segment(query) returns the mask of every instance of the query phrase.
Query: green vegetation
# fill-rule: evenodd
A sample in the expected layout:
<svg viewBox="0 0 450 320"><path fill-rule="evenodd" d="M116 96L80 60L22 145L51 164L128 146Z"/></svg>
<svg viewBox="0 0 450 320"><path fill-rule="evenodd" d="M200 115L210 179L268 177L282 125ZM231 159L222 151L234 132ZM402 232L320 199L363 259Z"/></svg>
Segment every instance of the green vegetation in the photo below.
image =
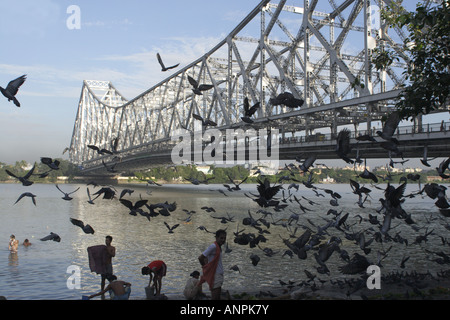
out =
<svg viewBox="0 0 450 320"><path fill-rule="evenodd" d="M394 0L381 12L382 18L392 27L402 28L406 27L410 35L403 41L403 50L411 61L407 61L407 67L403 73L409 83L405 86L400 98L396 104L402 118L406 119L422 114L427 114L448 102L449 86L450 80L449 65L450 57L449 53L450 43L449 37L450 27L450 0L444 0L439 4L428 10L424 4L419 3L414 12L407 12L402 6L402 0ZM377 70L388 68L395 60L399 60L399 54L394 47L389 47L387 43L382 43L383 45L375 49L372 56L372 60Z"/></svg>
<svg viewBox="0 0 450 320"><path fill-rule="evenodd" d="M68 161L61 159L56 159L60 161L58 170L52 170L46 165L40 162L34 162L35 168L31 180L37 182L56 182L58 176L67 176L70 182L73 178L73 177L79 174L79 169L74 165ZM8 170L18 176L24 176L32 168L26 161L22 160L23 161L18 161L13 165L8 165L4 163L0 162L0 182L8 181L12 179L6 172L5 170ZM45 177L41 178L40 175L47 172L49 174Z"/></svg>
<svg viewBox="0 0 450 320"><path fill-rule="evenodd" d="M212 178L207 182L220 184L230 182L228 177L238 182L248 177L245 183L257 183L260 175L250 175L249 170L241 166L227 167L211 167L209 171L205 174L197 170L196 166L177 166L175 167L160 167L151 169L146 172L136 172L135 175L138 179L151 179L162 180L171 183L179 181L181 182L186 179L195 179L202 180ZM349 178L362 183L368 183L372 181L356 177L362 172L356 172L352 170L338 168L320 169L316 168L311 170L313 173L312 182L316 183L328 177L334 179L335 183L349 183ZM293 170L295 174L291 174L291 171L285 170L280 170L276 175L268 175L267 177L271 183L279 182L282 177L288 177L296 180L284 180L283 183L289 183L297 181L305 181L307 177L297 170ZM390 176L390 183L400 183L400 179L407 176L410 173L404 172L391 173L384 169L372 170L378 177L379 183L387 182L386 178ZM427 183L427 176L438 176L436 169L434 169L412 174L420 174L420 180L410 183Z"/></svg>
<svg viewBox="0 0 450 320"><path fill-rule="evenodd" d="M169 183L189 183L187 179L197 179L201 181L207 179L209 184L226 184L230 183L230 178L236 182L239 182L247 178L245 183L257 183L260 178L258 174L252 174L252 172L242 166L224 167L217 167L211 166L208 172L205 174L194 165L187 165L185 166L164 166L151 168L144 172L129 172L121 175L129 177L129 182L137 182L148 179L162 181ZM52 170L46 165L39 162L34 163L35 167L34 173L31 180L40 183L53 183L57 181L57 177L63 176L68 177L68 182L72 182L74 177L80 175L79 169L68 161L60 159L59 170ZM334 179L334 183L349 183L349 178L362 183L370 183L370 180L360 178L356 175L362 173L357 171L339 168L314 168L310 171L313 173L312 182L316 184L322 180L328 178ZM290 171L284 169L273 175L266 176L272 184L277 182L289 183L306 180L309 173L305 176L298 169ZM5 168L18 176L23 176L30 170L31 166L25 161L19 161L12 165L8 165L0 162L0 182L12 181L13 179L5 172ZM400 178L408 176L408 172L401 172L389 173L385 168L371 171L378 176L379 183L387 182L382 178L391 177L390 183L401 183ZM420 183L428 183L427 176L438 176L435 169L412 174L420 174ZM47 177L40 177L40 174L48 172ZM409 181L409 183L418 183L418 181ZM138 180L133 180L135 176ZM292 179L283 179L283 177Z"/></svg>

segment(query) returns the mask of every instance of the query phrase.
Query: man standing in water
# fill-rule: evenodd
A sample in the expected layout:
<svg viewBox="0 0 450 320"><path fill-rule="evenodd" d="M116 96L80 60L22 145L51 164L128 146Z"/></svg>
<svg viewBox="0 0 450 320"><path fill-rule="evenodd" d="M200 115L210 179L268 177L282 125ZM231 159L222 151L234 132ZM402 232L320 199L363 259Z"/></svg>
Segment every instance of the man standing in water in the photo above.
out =
<svg viewBox="0 0 450 320"><path fill-rule="evenodd" d="M199 256L198 260L202 266L203 274L200 280L197 285L200 286L203 282L207 282L211 291L211 300L220 300L221 294L221 289L224 279L223 275L224 271L222 263L222 253L221 246L225 243L226 239L226 231L222 229L217 230L215 235L216 241L212 244Z"/></svg>
<svg viewBox="0 0 450 320"><path fill-rule="evenodd" d="M16 236L12 235L10 236L9 247L10 253L17 253L18 251L18 247L19 241L14 237Z"/></svg>
<svg viewBox="0 0 450 320"><path fill-rule="evenodd" d="M112 258L113 257L115 257L115 253L116 253L115 247L111 245L112 240L112 236L108 235L105 239L106 249L106 273L101 275L101 290L103 291L105 288L105 281L108 275L113 275Z"/></svg>

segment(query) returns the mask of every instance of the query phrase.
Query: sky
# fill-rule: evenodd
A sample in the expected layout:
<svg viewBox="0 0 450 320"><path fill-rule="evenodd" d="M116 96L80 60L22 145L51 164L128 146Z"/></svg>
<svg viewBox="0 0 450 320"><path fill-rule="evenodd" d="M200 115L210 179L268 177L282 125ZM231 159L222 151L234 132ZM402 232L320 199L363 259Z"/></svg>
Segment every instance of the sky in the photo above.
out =
<svg viewBox="0 0 450 320"><path fill-rule="evenodd" d="M181 67L199 58L225 38L242 19L255 8L260 0L229 0L225 1L185 0L146 1L138 0L119 1L115 0L78 1L50 0L24 0L12 1L0 0L0 86L5 88L9 81L27 73L27 79L16 96L22 105L19 109L0 94L0 162L11 164L21 160L33 163L42 157L67 158L67 153L62 154L64 148L70 145L83 80L110 80L120 93L130 100L169 76L161 71L155 53L160 52L166 65L179 63ZM79 6L79 28L71 28L77 24L71 5Z"/></svg>
<svg viewBox="0 0 450 320"><path fill-rule="evenodd" d="M33 163L44 157L68 159L68 153L63 154L63 150L70 145L83 80L109 80L121 94L130 100L169 76L167 72L161 72L155 53L160 52L166 65L178 64L182 67L199 58L225 38L258 4L260 0L229 0L225 1L211 0L176 0L154 1L130 0L126 1L110 0L81 1L71 0L24 0L12 1L0 0L0 86L6 87L9 81L27 73L27 79L16 96L21 104L20 109L0 95L0 162L11 164L21 160ZM79 9L79 16L71 9L73 4ZM292 5L299 1L289 0L287 4Z"/></svg>

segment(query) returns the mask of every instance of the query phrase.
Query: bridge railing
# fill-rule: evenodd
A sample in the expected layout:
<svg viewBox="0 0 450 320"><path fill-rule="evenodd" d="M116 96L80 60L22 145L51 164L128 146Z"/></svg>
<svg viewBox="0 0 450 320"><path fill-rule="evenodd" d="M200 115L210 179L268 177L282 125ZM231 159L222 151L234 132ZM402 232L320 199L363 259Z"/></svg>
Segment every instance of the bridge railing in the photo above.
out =
<svg viewBox="0 0 450 320"><path fill-rule="evenodd" d="M446 132L450 132L450 122L442 122L440 123L429 123L420 125L400 126L396 130L395 134L397 137L403 135L412 135L420 133ZM336 139L335 135L331 133L322 133L318 132L318 133L310 135L302 135L280 138L279 139L279 144L304 143L322 141L331 141ZM357 135L362 135L369 134L375 137L377 137L376 131L383 129L381 128L377 128L373 128L369 130L351 131L350 137L356 139Z"/></svg>

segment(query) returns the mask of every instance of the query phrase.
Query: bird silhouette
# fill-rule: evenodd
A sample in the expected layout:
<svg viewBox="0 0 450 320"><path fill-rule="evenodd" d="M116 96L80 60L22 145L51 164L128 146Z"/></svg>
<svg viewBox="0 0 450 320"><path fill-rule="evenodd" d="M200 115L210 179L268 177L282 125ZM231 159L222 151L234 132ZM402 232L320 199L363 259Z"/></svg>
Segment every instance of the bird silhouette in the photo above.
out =
<svg viewBox="0 0 450 320"><path fill-rule="evenodd" d="M168 233L174 233L173 230L177 228L179 225L180 224L176 224L171 227L164 221L164 224L167 228L169 230Z"/></svg>
<svg viewBox="0 0 450 320"><path fill-rule="evenodd" d="M214 208L212 207L204 206L200 208L203 210L204 210L209 213L212 212L216 212Z"/></svg>
<svg viewBox="0 0 450 320"><path fill-rule="evenodd" d="M231 183L235 186L233 187L232 187L227 184L223 184L223 186L227 188L228 191L233 192L231 191L236 191L241 190L240 185L245 182L248 178L248 176L241 181L240 183L236 184L232 178L227 174L227 176L230 182Z"/></svg>
<svg viewBox="0 0 450 320"><path fill-rule="evenodd" d="M73 191L68 193L67 193L60 189L60 188L57 183L56 185L55 185L58 190L64 194L64 198L63 196L62 199L69 201L73 199L73 198L69 196L74 193L80 189L80 187L79 187Z"/></svg>
<svg viewBox="0 0 450 320"><path fill-rule="evenodd" d="M450 176L446 174L445 175L445 171L449 169L450 161L450 157L441 162L438 167L436 167L438 174L441 178L446 179L450 178Z"/></svg>
<svg viewBox="0 0 450 320"><path fill-rule="evenodd" d="M255 254L251 254L250 257L251 261L254 266L257 266L258 262L259 264L260 258L259 256Z"/></svg>
<svg viewBox="0 0 450 320"><path fill-rule="evenodd" d="M165 66L159 53L157 53L157 59L162 69L160 70L164 72L174 68L178 67L179 63L175 65L167 67Z"/></svg>
<svg viewBox="0 0 450 320"><path fill-rule="evenodd" d="M251 108L250 105L248 98L246 97L244 100L244 116L240 118L245 122L248 123L252 123L254 122L251 118L256 112L260 107L260 102L255 103Z"/></svg>
<svg viewBox="0 0 450 320"><path fill-rule="evenodd" d="M366 257L363 256L355 252L353 257L349 262L349 263L343 266L338 267L339 271L343 274L348 274L353 275L363 273L367 271L367 269L371 264Z"/></svg>
<svg viewBox="0 0 450 320"><path fill-rule="evenodd" d="M99 148L98 146L92 145L87 145L87 147L97 152L97 154L101 155L108 154L112 155L115 154L111 151L104 148Z"/></svg>
<svg viewBox="0 0 450 320"><path fill-rule="evenodd" d="M232 265L234 266L230 267L230 270L237 271L240 273L240 270L238 266L236 265Z"/></svg>
<svg viewBox="0 0 450 320"><path fill-rule="evenodd" d="M358 176L364 179L370 179L374 181L376 184L378 181L378 179L375 174L374 174L367 169L366 162L366 158L365 161L365 166L363 172Z"/></svg>
<svg viewBox="0 0 450 320"><path fill-rule="evenodd" d="M28 192L24 192L26 193L22 193L19 197L14 204L15 204L21 200L21 199L25 197L29 197L31 198L34 205L36 206L36 199L35 201L36 195L32 194L34 193Z"/></svg>
<svg viewBox="0 0 450 320"><path fill-rule="evenodd" d="M394 165L398 163L400 163L403 167L404 163L405 163L409 161L409 159L404 160L400 161L394 161L391 157L389 164L390 167L394 168Z"/></svg>
<svg viewBox="0 0 450 320"><path fill-rule="evenodd" d="M147 200L139 200L137 201L133 204L130 200L124 199L119 199L120 204L121 203L130 210L129 214L135 216L141 211L142 211L141 207L145 205L149 201Z"/></svg>
<svg viewBox="0 0 450 320"><path fill-rule="evenodd" d="M162 186L162 185L150 179L141 179L139 180L147 182L147 185L151 185Z"/></svg>
<svg viewBox="0 0 450 320"><path fill-rule="evenodd" d="M352 164L355 162L349 158L348 155L351 151L350 140L350 130L347 128L343 128L338 134L336 141L337 141L336 148L335 150L337 155L346 162Z"/></svg>
<svg viewBox="0 0 450 320"><path fill-rule="evenodd" d="M211 215L212 218L221 220L221 223L225 223L223 224L230 222L234 222L234 217L230 216L229 212L228 214L227 212L227 216L223 216L219 217L213 216Z"/></svg>
<svg viewBox="0 0 450 320"><path fill-rule="evenodd" d="M362 134L358 135L355 139L358 141L369 141L376 142L376 139L369 134Z"/></svg>
<svg viewBox="0 0 450 320"><path fill-rule="evenodd" d="M102 188L93 194L94 195L99 195L103 194L103 199L110 199L110 200L114 198L116 193L114 189L110 187L102 187Z"/></svg>
<svg viewBox="0 0 450 320"><path fill-rule="evenodd" d="M96 197L93 199L92 199L89 188L87 186L86 190L87 189L88 200L87 202L91 204L94 204L94 200L100 196L101 195L97 195L97 197Z"/></svg>
<svg viewBox="0 0 450 320"><path fill-rule="evenodd" d="M112 139L110 143L111 147L111 151L114 153L119 153L118 151L119 141L119 137L116 137Z"/></svg>
<svg viewBox="0 0 450 320"><path fill-rule="evenodd" d="M208 232L207 228L201 225L202 226L198 226L197 229L204 231L208 233L215 234L215 232L209 231Z"/></svg>
<svg viewBox="0 0 450 320"><path fill-rule="evenodd" d="M283 92L278 95L274 98L269 99L269 103L273 105L285 105L286 107L293 108L297 108L302 106L304 102L304 100L296 98L295 97L292 93L288 92Z"/></svg>
<svg viewBox="0 0 450 320"><path fill-rule="evenodd" d="M167 202L169 201L166 201L162 203L150 204L151 205L145 204L145 206L150 210L151 214L155 215L170 216L170 213L175 211L177 207L177 206L176 202L170 203ZM157 213L155 209L159 209Z"/></svg>
<svg viewBox="0 0 450 320"><path fill-rule="evenodd" d="M123 198L126 194L130 195L135 191L132 189L128 189L126 188L122 190L120 194L119 199Z"/></svg>
<svg viewBox="0 0 450 320"><path fill-rule="evenodd" d="M17 176L8 170L6 169L5 168L5 172L9 175L17 179L21 182L23 186L29 186L35 183L29 180L28 180L34 172L35 166L33 166L23 177Z"/></svg>
<svg viewBox="0 0 450 320"><path fill-rule="evenodd" d="M192 114L193 118L202 122L202 127L205 128L208 126L217 126L217 123L209 119L205 119L199 115L195 114Z"/></svg>
<svg viewBox="0 0 450 320"><path fill-rule="evenodd" d="M22 86L26 79L26 75L22 75L22 76L15 79L9 82L6 88L4 88L0 87L0 91L8 100L8 102L12 100L14 104L18 107L20 107L20 104L16 97L15 97L18 92L19 88Z"/></svg>
<svg viewBox="0 0 450 320"><path fill-rule="evenodd" d="M51 240L56 242L60 242L61 241L61 237L57 234L52 232L50 232L50 234L45 237L44 237L39 240L43 241L47 241Z"/></svg>
<svg viewBox="0 0 450 320"><path fill-rule="evenodd" d="M433 159L428 159L427 152L428 154L428 146L424 146L424 150L422 159L420 159L421 163L426 166L428 167L432 166L427 162L435 159L438 157L431 158Z"/></svg>
<svg viewBox="0 0 450 320"><path fill-rule="evenodd" d="M312 167L316 159L316 155L312 155L308 157L305 160L299 167L304 173L308 171L310 167Z"/></svg>
<svg viewBox="0 0 450 320"><path fill-rule="evenodd" d="M70 219L71 223L76 226L80 227L83 231L84 233L89 234L94 234L95 232L93 228L88 224L85 225L83 221L77 219L71 218Z"/></svg>
<svg viewBox="0 0 450 320"><path fill-rule="evenodd" d="M351 187L354 193L358 195L367 194L371 192L371 190L363 186L359 186L361 185L357 182L351 179L349 179Z"/></svg>
<svg viewBox="0 0 450 320"><path fill-rule="evenodd" d="M264 181L258 180L257 190L259 194L259 196L255 201L262 207L275 206L280 202L278 201L273 200L273 198L279 191L282 187L282 185L277 185L271 186L269 181L266 177Z"/></svg>
<svg viewBox="0 0 450 320"><path fill-rule="evenodd" d="M52 158L48 157L41 157L41 161L42 163L47 165L50 169L55 170L59 170L59 167L60 161L56 159L54 161Z"/></svg>
<svg viewBox="0 0 450 320"><path fill-rule="evenodd" d="M189 76L188 75L188 80L191 85L193 86L192 91L197 95L202 95L202 91L206 91L211 89L215 86L208 84L199 84L196 80Z"/></svg>
<svg viewBox="0 0 450 320"><path fill-rule="evenodd" d="M119 171L115 170L115 165L116 167L117 163L114 163L110 166L107 165L103 159L102 158L102 163L105 168L108 171L106 172L116 173Z"/></svg>
<svg viewBox="0 0 450 320"><path fill-rule="evenodd" d="M445 197L445 192L447 188L445 186L436 184L437 183L428 183L430 184L425 184L423 188L420 193L421 193L425 192L427 196L433 199Z"/></svg>
<svg viewBox="0 0 450 320"><path fill-rule="evenodd" d="M214 178L215 177L208 178L207 179L205 175L205 178L202 180L200 180L196 178L186 178L184 179L190 182L195 185L206 184L208 184L210 180L213 180Z"/></svg>
<svg viewBox="0 0 450 320"><path fill-rule="evenodd" d="M392 207L396 207L400 205L403 201L402 200L404 193L406 189L407 182L404 182L404 183L400 185L396 188L388 183L384 193L386 199Z"/></svg>
<svg viewBox="0 0 450 320"><path fill-rule="evenodd" d="M376 132L378 136L379 136L385 140L393 140L394 142L398 142L393 136L397 128L400 121L400 117L399 112L395 111L388 115L388 116L385 121L383 126L382 131L378 131Z"/></svg>

